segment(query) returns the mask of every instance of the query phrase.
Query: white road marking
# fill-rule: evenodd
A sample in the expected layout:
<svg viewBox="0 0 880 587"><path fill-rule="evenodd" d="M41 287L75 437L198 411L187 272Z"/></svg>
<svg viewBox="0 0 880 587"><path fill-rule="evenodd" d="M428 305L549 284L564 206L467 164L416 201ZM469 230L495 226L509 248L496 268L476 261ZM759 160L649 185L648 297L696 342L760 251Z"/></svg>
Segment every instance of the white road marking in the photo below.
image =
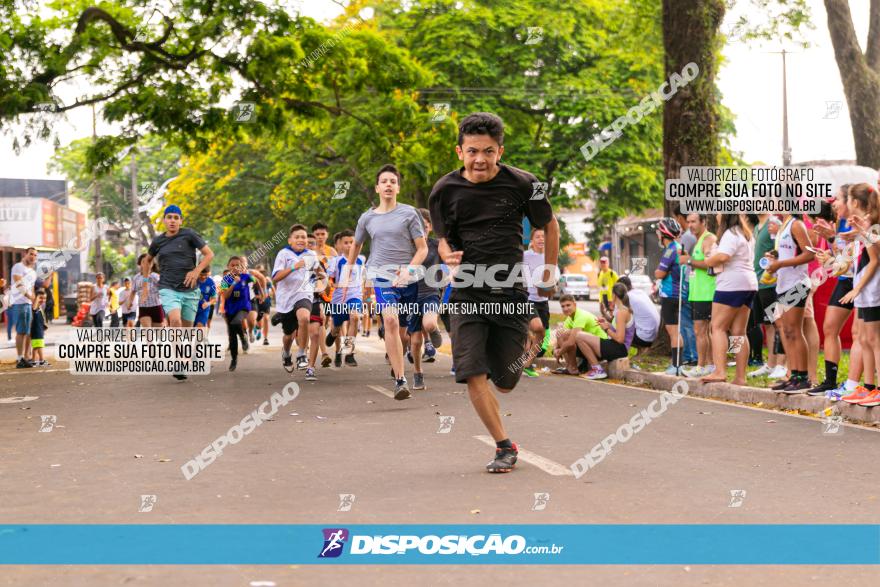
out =
<svg viewBox="0 0 880 587"><path fill-rule="evenodd" d="M385 389L384 387L373 385L368 385L369 388L382 394L388 397L393 399L394 397L393 393L389 390Z"/></svg>
<svg viewBox="0 0 880 587"><path fill-rule="evenodd" d="M0 398L0 404L7 404L20 403L29 401L33 401L39 399L39 396L25 396L21 397L14 397Z"/></svg>
<svg viewBox="0 0 880 587"><path fill-rule="evenodd" d="M31 371L23 370L19 370L4 372L0 372L0 376L11 375L18 375L28 373L40 373L63 372L69 372L69 368L67 369L45 369L37 367L32 369Z"/></svg>
<svg viewBox="0 0 880 587"><path fill-rule="evenodd" d="M537 467L549 474L555 476L574 476L573 472L568 468L556 462L524 449L518 449L518 459ZM492 447L496 446L495 442L491 437L483 435L474 436L474 438Z"/></svg>

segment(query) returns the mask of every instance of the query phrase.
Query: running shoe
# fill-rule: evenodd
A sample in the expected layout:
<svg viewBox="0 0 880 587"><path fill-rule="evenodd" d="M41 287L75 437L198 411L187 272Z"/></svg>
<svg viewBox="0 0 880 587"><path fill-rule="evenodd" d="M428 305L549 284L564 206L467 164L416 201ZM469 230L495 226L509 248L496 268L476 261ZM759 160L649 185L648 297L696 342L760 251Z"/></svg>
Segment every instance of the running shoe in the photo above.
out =
<svg viewBox="0 0 880 587"><path fill-rule="evenodd" d="M677 376L681 374L681 368L676 368L675 366L671 365L670 366L666 368L665 373L666 375L670 375Z"/></svg>
<svg viewBox="0 0 880 587"><path fill-rule="evenodd" d="M456 370L455 371L455 366L453 365L450 370L450 375L455 376Z"/></svg>
<svg viewBox="0 0 880 587"><path fill-rule="evenodd" d="M871 390L869 390L863 386L858 386L851 394L841 397L842 401L852 404L857 404L868 397L871 393Z"/></svg>
<svg viewBox="0 0 880 587"><path fill-rule="evenodd" d="M309 366L306 370L305 376L305 380L308 381L316 381L317 379L315 369Z"/></svg>
<svg viewBox="0 0 880 587"><path fill-rule="evenodd" d="M728 361L727 364L728 367L734 367L736 366L736 362L735 360L733 361Z"/></svg>
<svg viewBox="0 0 880 587"><path fill-rule="evenodd" d="M346 355L344 361L345 365L355 367L359 366L358 365L358 364L353 353L348 355Z"/></svg>
<svg viewBox="0 0 880 587"><path fill-rule="evenodd" d="M370 336L370 332L368 331L364 333L363 334L364 337L368 337Z"/></svg>
<svg viewBox="0 0 880 587"><path fill-rule="evenodd" d="M22 358L21 357L16 364L16 369L28 368L32 368L33 366L27 361L26 361Z"/></svg>
<svg viewBox="0 0 880 587"><path fill-rule="evenodd" d="M805 393L810 389L811 385L809 380L791 380L788 386L787 386L781 390L783 393L792 395Z"/></svg>
<svg viewBox="0 0 880 587"><path fill-rule="evenodd" d="M340 352L336 352L334 358L334 366L338 368L342 367L342 353Z"/></svg>
<svg viewBox="0 0 880 587"><path fill-rule="evenodd" d="M341 351L343 355L353 354L354 350L354 341L352 337L345 337L343 343Z"/></svg>
<svg viewBox="0 0 880 587"><path fill-rule="evenodd" d="M411 393L408 387L406 377L402 377L396 380L396 385L394 399L397 400L403 400L411 398Z"/></svg>
<svg viewBox="0 0 880 587"><path fill-rule="evenodd" d="M840 401L840 400L844 395L848 395L850 392L846 390L845 385L841 385L841 386L835 389L827 391L824 397L828 400L834 402Z"/></svg>
<svg viewBox="0 0 880 587"><path fill-rule="evenodd" d="M183 374L173 374L173 376L174 378L182 381L187 379L187 375Z"/></svg>
<svg viewBox="0 0 880 587"><path fill-rule="evenodd" d="M44 360L40 360L35 363L35 366L43 367L47 367L51 365L50 364L48 361Z"/></svg>
<svg viewBox="0 0 880 587"><path fill-rule="evenodd" d="M414 373L414 377L413 390L422 390L426 389L424 381L424 375L421 373Z"/></svg>
<svg viewBox="0 0 880 587"><path fill-rule="evenodd" d="M296 370L302 370L308 368L308 361L305 355L298 355L296 361Z"/></svg>
<svg viewBox="0 0 880 587"><path fill-rule="evenodd" d="M772 379L781 379L785 378L787 374L787 370L785 366L781 365L776 365L770 373L768 377Z"/></svg>
<svg viewBox="0 0 880 587"><path fill-rule="evenodd" d="M255 328L254 330L255 332L255 336L256 340L260 340L262 335L261 331Z"/></svg>
<svg viewBox="0 0 880 587"><path fill-rule="evenodd" d="M793 381L792 379L788 379L780 382L770 387L771 390L776 391L780 391L784 389L786 387Z"/></svg>
<svg viewBox="0 0 880 587"><path fill-rule="evenodd" d="M754 377L769 376L773 369L767 364L763 364L760 368L752 372L748 373L748 377Z"/></svg>
<svg viewBox="0 0 880 587"><path fill-rule="evenodd" d="M263 344L264 346L268 346L270 344L267 337L263 339Z"/></svg>
<svg viewBox="0 0 880 587"><path fill-rule="evenodd" d="M599 379L603 379L607 378L607 374L605 370L600 366L595 366L591 370L587 372L586 377L589 379L595 380Z"/></svg>
<svg viewBox="0 0 880 587"><path fill-rule="evenodd" d="M442 336L438 328L428 333L429 335L430 341L433 347L438 347L442 346Z"/></svg>
<svg viewBox="0 0 880 587"><path fill-rule="evenodd" d="M270 321L270 325L276 326L280 324L282 320L282 316L281 313L276 313L271 317Z"/></svg>
<svg viewBox="0 0 880 587"><path fill-rule="evenodd" d="M329 354L323 353L322 358L321 364L322 368L326 368L330 366L333 362Z"/></svg>
<svg viewBox="0 0 880 587"><path fill-rule="evenodd" d="M253 330L249 330L248 335L249 342L253 343L255 340L254 332Z"/></svg>
<svg viewBox="0 0 880 587"><path fill-rule="evenodd" d="M411 352L408 348L406 352L406 357L411 365L412 364L414 363L414 360Z"/></svg>
<svg viewBox="0 0 880 587"><path fill-rule="evenodd" d="M424 362L435 362L436 349L435 345L430 342L426 342L423 357Z"/></svg>
<svg viewBox="0 0 880 587"><path fill-rule="evenodd" d="M872 407L880 405L880 390L875 389L864 399L858 402L858 405L866 407Z"/></svg>
<svg viewBox="0 0 880 587"><path fill-rule="evenodd" d="M534 378L535 377L539 377L539 375L536 370L531 367L524 367L523 372L526 376ZM454 374L454 367L451 371L452 374Z"/></svg>
<svg viewBox="0 0 880 587"><path fill-rule="evenodd" d="M329 347L333 345L337 337L333 334L332 330L327 332L327 334L325 338L325 343L327 347Z"/></svg>
<svg viewBox="0 0 880 587"><path fill-rule="evenodd" d="M292 357L289 353L286 355L282 354L282 366L288 373L292 373L294 371L294 367Z"/></svg>
<svg viewBox="0 0 880 587"><path fill-rule="evenodd" d="M814 387L807 391L807 395L814 396L825 396L827 392L837 388L837 383L828 383L826 382Z"/></svg>
<svg viewBox="0 0 880 587"><path fill-rule="evenodd" d="M487 464L486 468L489 473L507 473L512 471L517 461L518 449L516 444L514 443L511 448L496 448L496 452L494 460Z"/></svg>
<svg viewBox="0 0 880 587"><path fill-rule="evenodd" d="M682 365L684 367L694 367L698 366L698 362L697 358L692 360L685 360Z"/></svg>
<svg viewBox="0 0 880 587"><path fill-rule="evenodd" d="M249 344L247 338L243 337L241 338L242 348L242 349L244 353L248 353L249 348Z"/></svg>
<svg viewBox="0 0 880 587"><path fill-rule="evenodd" d="M748 367L754 367L763 366L764 364L763 360L751 359L749 359L748 363Z"/></svg>
<svg viewBox="0 0 880 587"><path fill-rule="evenodd" d="M237 360L238 359L235 358L231 359L230 365L228 370L231 372L235 371L237 366Z"/></svg>
<svg viewBox="0 0 880 587"><path fill-rule="evenodd" d="M708 374L704 371L704 367L698 366L694 367L685 367L681 369L683 375L689 378L698 378L703 377Z"/></svg>

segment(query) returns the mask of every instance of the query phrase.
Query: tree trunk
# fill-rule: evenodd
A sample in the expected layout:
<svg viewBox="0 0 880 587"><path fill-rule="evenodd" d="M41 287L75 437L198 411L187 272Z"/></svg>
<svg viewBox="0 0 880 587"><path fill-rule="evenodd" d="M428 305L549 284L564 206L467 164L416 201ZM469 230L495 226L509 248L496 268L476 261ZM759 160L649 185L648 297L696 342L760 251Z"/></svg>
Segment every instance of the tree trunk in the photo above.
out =
<svg viewBox="0 0 880 587"><path fill-rule="evenodd" d="M715 77L717 69L716 54L719 47L718 30L725 12L724 0L663 0L663 31L665 55L665 73L667 81L672 74L680 75L687 63L694 62L699 66L699 75L679 90L665 105L663 113L663 154L665 179L678 179L681 166L713 166L717 164L718 148L718 118L716 102L718 98L715 86ZM675 215L670 202L664 200L664 213L668 216Z"/></svg>
<svg viewBox="0 0 880 587"><path fill-rule="evenodd" d="M861 51L853 26L849 5L846 0L825 0L829 30L847 102L858 164L874 168L880 168L880 87L880 0L870 0L869 32L866 52Z"/></svg>

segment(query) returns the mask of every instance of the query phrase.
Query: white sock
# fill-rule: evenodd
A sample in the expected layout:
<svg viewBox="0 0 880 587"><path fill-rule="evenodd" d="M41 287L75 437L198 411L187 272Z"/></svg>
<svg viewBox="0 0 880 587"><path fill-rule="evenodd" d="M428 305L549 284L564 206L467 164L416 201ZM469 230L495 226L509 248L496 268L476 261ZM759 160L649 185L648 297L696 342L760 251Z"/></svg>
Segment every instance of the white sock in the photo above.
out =
<svg viewBox="0 0 880 587"><path fill-rule="evenodd" d="M845 383L845 390L848 391L853 391L859 384L859 382L851 380L852 379L847 379Z"/></svg>

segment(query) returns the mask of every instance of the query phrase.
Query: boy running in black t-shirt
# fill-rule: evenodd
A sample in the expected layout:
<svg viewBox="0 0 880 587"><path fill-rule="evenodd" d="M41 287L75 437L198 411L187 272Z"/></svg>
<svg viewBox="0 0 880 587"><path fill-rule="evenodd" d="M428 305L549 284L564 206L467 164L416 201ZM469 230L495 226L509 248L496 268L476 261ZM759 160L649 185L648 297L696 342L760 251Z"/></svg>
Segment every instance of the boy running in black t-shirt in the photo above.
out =
<svg viewBox="0 0 880 587"><path fill-rule="evenodd" d="M453 358L456 381L467 384L472 404L497 444L495 459L486 466L490 473L505 473L512 470L517 460L517 446L510 441L502 423L499 403L488 382L490 375L497 390L505 394L514 388L522 373L522 357L526 347L530 314L527 308L527 293L521 277L523 216L527 216L532 226L544 229L546 265L542 282L538 284L540 294L548 297L553 290L542 287L555 282L559 240L559 227L546 196L539 193L536 177L528 172L499 163L503 151L503 121L491 113L474 113L460 122L456 151L464 167L446 175L435 184L429 200L433 229L440 239L439 253L450 268L465 263L475 265L478 272L481 267L504 266L502 271L487 271L500 281L514 282L511 287L470 286L454 287L450 302L462 304L515 303L521 309L515 313L463 312L452 315Z"/></svg>

